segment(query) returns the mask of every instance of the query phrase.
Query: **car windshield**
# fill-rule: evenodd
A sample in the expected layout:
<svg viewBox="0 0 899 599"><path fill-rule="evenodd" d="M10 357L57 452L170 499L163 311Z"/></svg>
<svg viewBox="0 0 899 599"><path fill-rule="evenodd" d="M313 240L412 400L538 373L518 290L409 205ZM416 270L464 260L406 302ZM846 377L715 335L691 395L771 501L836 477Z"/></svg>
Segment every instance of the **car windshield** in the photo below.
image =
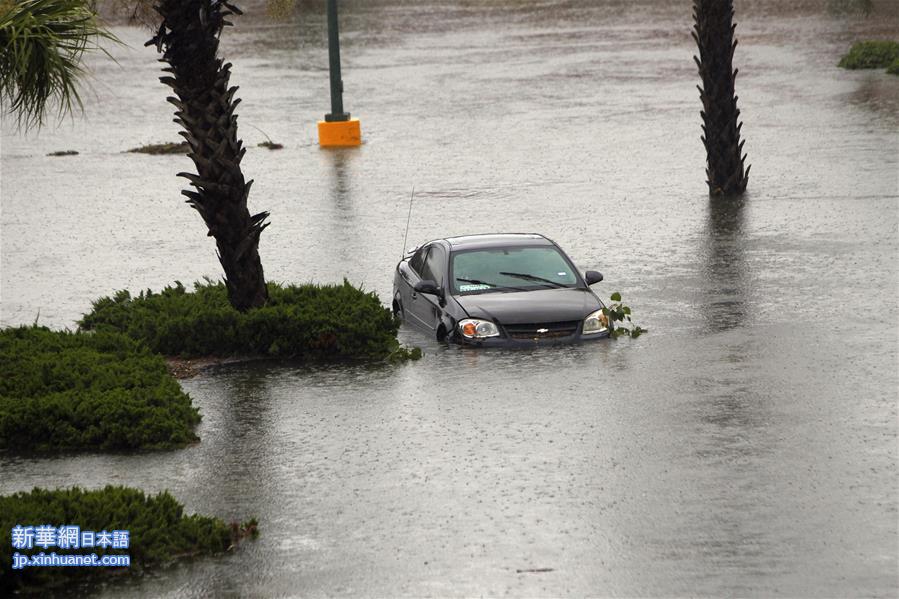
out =
<svg viewBox="0 0 899 599"><path fill-rule="evenodd" d="M538 247L515 247L482 249L456 252L452 254L451 269L453 280L453 293L462 295L500 291L526 291L551 288L572 287L577 284L577 278L566 258L553 246L540 246Z"/></svg>

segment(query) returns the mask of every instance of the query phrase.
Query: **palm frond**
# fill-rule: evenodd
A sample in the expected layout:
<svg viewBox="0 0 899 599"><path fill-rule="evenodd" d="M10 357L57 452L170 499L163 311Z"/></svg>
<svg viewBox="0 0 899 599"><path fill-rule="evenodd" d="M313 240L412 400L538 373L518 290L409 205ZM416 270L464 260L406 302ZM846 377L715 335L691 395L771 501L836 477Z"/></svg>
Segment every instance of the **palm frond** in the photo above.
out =
<svg viewBox="0 0 899 599"><path fill-rule="evenodd" d="M43 125L51 106L55 104L60 118L83 106L77 85L84 74L81 58L85 51L100 49L100 42L105 39L118 42L117 38L104 28L87 0L0 0L0 109L15 116L20 127L29 128Z"/></svg>

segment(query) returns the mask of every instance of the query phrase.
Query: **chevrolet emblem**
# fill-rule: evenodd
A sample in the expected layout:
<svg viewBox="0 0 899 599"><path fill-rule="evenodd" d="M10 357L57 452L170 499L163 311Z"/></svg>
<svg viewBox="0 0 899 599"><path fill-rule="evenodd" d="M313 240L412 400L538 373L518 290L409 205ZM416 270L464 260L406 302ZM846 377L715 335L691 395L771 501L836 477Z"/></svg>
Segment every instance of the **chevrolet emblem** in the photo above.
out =
<svg viewBox="0 0 899 599"><path fill-rule="evenodd" d="M545 328L541 328L536 330L537 333L541 334L549 332L549 329Z"/></svg>

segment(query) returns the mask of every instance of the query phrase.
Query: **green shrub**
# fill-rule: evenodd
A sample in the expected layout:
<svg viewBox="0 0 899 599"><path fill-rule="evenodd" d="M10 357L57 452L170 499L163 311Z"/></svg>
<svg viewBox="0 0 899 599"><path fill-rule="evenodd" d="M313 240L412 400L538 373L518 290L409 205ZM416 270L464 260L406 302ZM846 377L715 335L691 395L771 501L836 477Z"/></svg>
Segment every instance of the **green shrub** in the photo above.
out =
<svg viewBox="0 0 899 599"><path fill-rule="evenodd" d="M148 568L163 566L183 556L215 554L226 551L238 540L241 530L234 525L230 527L219 519L197 515L185 516L181 505L167 491L150 497L138 489L108 486L101 490L83 490L79 488L48 490L38 489L0 497L0 531L4 537L0 545L0 596L18 589L33 591L51 586L83 580L100 575L121 574L129 569L104 567L35 567L12 570L12 556L15 551L30 557L43 551L46 555L54 551L60 554L129 554L131 562L130 571L138 574ZM129 549L68 549L54 548L12 549L10 532L15 525L28 526L52 525L57 528L64 525L78 526L83 530L99 531L129 530Z"/></svg>
<svg viewBox="0 0 899 599"><path fill-rule="evenodd" d="M94 449L111 450L156 449L182 446L197 439L192 430L201 418L189 398L167 371L165 360L124 335L105 331L94 334L51 331L41 327L21 327L0 330L0 451L37 451Z"/></svg>
<svg viewBox="0 0 899 599"><path fill-rule="evenodd" d="M343 285L290 285L268 284L269 302L263 307L241 314L228 303L224 283L195 283L193 292L188 292L180 282L157 293L148 290L134 297L126 290L93 302L93 310L78 323L84 330L115 330L145 343L151 350L170 356L256 356L289 357L312 361L356 359L380 359L415 356L400 346L396 338L399 323L374 293L366 293L344 281Z"/></svg>
<svg viewBox="0 0 899 599"><path fill-rule="evenodd" d="M871 41L859 42L853 45L849 52L840 61L838 66L849 69L861 69L884 68L890 67L893 62L899 60L899 42L877 40Z"/></svg>
<svg viewBox="0 0 899 599"><path fill-rule="evenodd" d="M614 292L610 297L610 303L601 310L607 319L608 324L611 328L611 337L615 339L621 336L628 336L632 338L636 338L649 331L632 322L632 312L631 308L623 303L620 292ZM616 323L622 323L618 326Z"/></svg>
<svg viewBox="0 0 899 599"><path fill-rule="evenodd" d="M887 69L887 73L895 75L899 75L899 57L897 57L890 65Z"/></svg>

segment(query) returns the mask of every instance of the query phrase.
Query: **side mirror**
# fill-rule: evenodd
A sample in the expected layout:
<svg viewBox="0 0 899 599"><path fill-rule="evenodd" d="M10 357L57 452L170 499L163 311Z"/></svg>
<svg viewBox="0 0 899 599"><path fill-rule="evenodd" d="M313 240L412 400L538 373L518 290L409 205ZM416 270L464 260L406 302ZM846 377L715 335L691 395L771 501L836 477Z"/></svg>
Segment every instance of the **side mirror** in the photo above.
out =
<svg viewBox="0 0 899 599"><path fill-rule="evenodd" d="M440 293L439 289L435 281L431 280L421 280L415 284L413 288L416 292L424 294L439 295Z"/></svg>
<svg viewBox="0 0 899 599"><path fill-rule="evenodd" d="M585 280L588 286L597 283L601 282L603 279L603 275L597 271L589 270L585 272Z"/></svg>

